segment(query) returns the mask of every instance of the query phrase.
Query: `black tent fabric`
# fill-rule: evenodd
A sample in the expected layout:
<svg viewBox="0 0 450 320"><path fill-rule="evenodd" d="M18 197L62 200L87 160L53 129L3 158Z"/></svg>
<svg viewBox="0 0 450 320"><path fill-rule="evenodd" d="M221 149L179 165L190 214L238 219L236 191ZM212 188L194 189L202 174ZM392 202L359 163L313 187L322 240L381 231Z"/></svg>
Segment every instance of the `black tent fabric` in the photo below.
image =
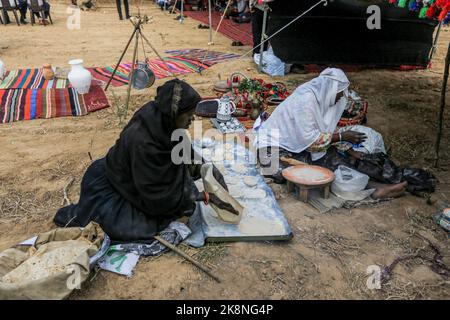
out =
<svg viewBox="0 0 450 320"><path fill-rule="evenodd" d="M395 66L406 65L427 67L429 61L429 54L433 44L433 33L438 23L430 19L418 19L417 14L406 9L398 8L383 0L366 1L360 0L335 0L326 6L320 5L270 40L275 53L279 58L288 63L309 64L331 64L335 63L380 66ZM270 4L272 11L270 17L268 33L270 36L319 1L317 0L303 0L299 1L283 0L276 0ZM381 29L370 30L367 26L367 20L371 14L367 14L367 7L372 4L377 4L381 10Z"/></svg>

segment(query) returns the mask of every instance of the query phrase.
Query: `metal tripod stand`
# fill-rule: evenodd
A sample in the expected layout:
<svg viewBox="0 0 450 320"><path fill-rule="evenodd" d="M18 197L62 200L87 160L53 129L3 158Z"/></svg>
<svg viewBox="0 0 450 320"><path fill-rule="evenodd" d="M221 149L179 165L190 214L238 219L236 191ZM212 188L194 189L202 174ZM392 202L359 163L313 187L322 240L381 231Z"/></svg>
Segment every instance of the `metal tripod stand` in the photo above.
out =
<svg viewBox="0 0 450 320"><path fill-rule="evenodd" d="M118 68L130 45L134 37L135 43L134 47L132 64L129 76L129 81L127 91L127 95L125 105L125 118L128 111L134 74L134 70L137 62L137 56L139 44L139 38L143 39L149 46L158 57L165 65L167 69L172 75L174 77L176 77L174 73L170 69L165 61L159 54L143 33L142 28L144 24L148 23L149 19L146 15L142 17L137 16L130 18L130 21L134 27L134 30L113 71L105 88L105 92L109 87L113 78L116 73Z"/></svg>

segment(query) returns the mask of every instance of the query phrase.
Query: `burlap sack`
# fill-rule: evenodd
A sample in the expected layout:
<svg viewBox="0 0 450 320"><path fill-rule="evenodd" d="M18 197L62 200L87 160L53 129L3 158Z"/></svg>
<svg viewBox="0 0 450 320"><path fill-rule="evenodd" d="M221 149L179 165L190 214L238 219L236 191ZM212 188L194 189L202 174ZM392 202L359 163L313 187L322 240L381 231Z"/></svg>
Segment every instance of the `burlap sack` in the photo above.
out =
<svg viewBox="0 0 450 320"><path fill-rule="evenodd" d="M91 260L100 250L105 237L104 233L97 223L91 223L83 230L76 228L60 228L38 235L34 245L18 245L0 253L0 300L5 299L64 299L75 289L81 288L81 284L89 277Z"/></svg>

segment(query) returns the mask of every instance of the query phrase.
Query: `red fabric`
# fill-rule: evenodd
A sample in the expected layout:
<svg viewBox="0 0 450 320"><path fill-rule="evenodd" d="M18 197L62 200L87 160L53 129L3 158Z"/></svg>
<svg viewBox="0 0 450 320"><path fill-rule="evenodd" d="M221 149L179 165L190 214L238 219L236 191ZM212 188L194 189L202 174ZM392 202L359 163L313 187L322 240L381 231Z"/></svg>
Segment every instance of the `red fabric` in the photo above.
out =
<svg viewBox="0 0 450 320"><path fill-rule="evenodd" d="M253 45L252 27L250 23L246 23L240 24L233 21L229 19L224 19L221 25L219 32L223 34L227 37L235 41L239 41L246 45ZM201 22L204 24L209 25L209 19L207 11L187 11L185 15ZM215 31L221 19L221 15L217 12L212 12L212 20L213 28Z"/></svg>
<svg viewBox="0 0 450 320"><path fill-rule="evenodd" d="M100 110L110 106L111 105L102 87L98 86L91 86L89 93L84 95L84 100L86 108L88 113Z"/></svg>

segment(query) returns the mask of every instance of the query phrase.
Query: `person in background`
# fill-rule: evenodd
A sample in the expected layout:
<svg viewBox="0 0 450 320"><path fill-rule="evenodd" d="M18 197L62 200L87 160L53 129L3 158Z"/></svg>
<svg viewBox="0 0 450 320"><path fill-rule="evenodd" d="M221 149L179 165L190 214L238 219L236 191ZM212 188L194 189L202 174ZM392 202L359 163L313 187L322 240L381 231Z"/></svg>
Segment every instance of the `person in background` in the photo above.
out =
<svg viewBox="0 0 450 320"><path fill-rule="evenodd" d="M45 0L38 0L38 3L40 7L43 7L44 11L44 17L41 17L41 15L39 12L35 12L34 15L38 18L39 22L39 24L48 24L48 22L46 19L48 18L50 11L50 4ZM31 0L27 0L27 4L29 9L31 9Z"/></svg>
<svg viewBox="0 0 450 320"><path fill-rule="evenodd" d="M20 22L21 24L25 24L29 23L26 21L27 3L27 0L16 0L18 1L13 0L9 0L9 1L12 6L16 6L17 3L20 15ZM7 12L2 10L4 14L5 20L4 24L5 22L7 24L11 23L10 19ZM0 10L2 7L2 5L0 1Z"/></svg>
<svg viewBox="0 0 450 320"><path fill-rule="evenodd" d="M231 5L225 13L225 17L228 18L232 18L234 22L241 23L247 23L251 21L250 13L249 0L234 0Z"/></svg>
<svg viewBox="0 0 450 320"><path fill-rule="evenodd" d="M255 48L253 51L253 55L258 54L260 53L261 47L256 47L260 44L262 36L262 31L264 15L263 11L256 8L256 3L257 5L258 0L250 0L249 7L250 7L252 27L253 39L253 48ZM264 51L267 51L269 43L267 40L262 46Z"/></svg>
<svg viewBox="0 0 450 320"><path fill-rule="evenodd" d="M352 149L354 145L359 145L367 139L366 134L346 129L342 131L337 130L337 125L347 105L348 97L349 80L342 70L334 68L327 68L317 77L299 86L284 102L280 104L266 121L256 123L254 128L258 133L256 144L260 163L264 173L279 183L286 182L280 173L285 167L281 158L292 158L310 164L321 166L334 171L338 165L345 165L371 177L371 172L365 171L370 167L362 165L365 155ZM403 180L398 183L381 183L371 180L368 185L369 189L374 188L375 192L371 195L373 199L395 198L402 195L409 183ZM272 165L279 166L272 169Z"/></svg>
<svg viewBox="0 0 450 320"><path fill-rule="evenodd" d="M122 7L121 2L122 0L116 0L117 11L118 11L120 21L121 20L123 20ZM123 0L123 3L125 8L125 13L126 19L128 19L130 18L129 9L129 5L128 0Z"/></svg>
<svg viewBox="0 0 450 320"><path fill-rule="evenodd" d="M161 10L168 9L172 6L173 6L174 2L175 1L169 0L157 0L156 3L160 6Z"/></svg>

